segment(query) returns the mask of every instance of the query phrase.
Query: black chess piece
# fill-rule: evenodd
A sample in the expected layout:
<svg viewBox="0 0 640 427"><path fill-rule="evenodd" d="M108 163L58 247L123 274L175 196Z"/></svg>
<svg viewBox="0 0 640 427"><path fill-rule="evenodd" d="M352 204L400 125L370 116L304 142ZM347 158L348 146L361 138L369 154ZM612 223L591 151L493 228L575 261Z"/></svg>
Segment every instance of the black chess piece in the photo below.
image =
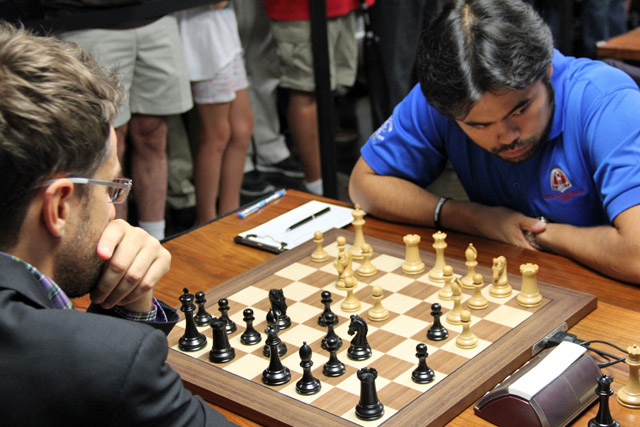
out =
<svg viewBox="0 0 640 427"><path fill-rule="evenodd" d="M344 374L346 372L346 368L344 364L337 358L337 352L339 348L337 338L332 336L328 338L326 343L327 349L330 353L330 357L323 367L323 374L328 377L337 377Z"/></svg>
<svg viewBox="0 0 640 427"><path fill-rule="evenodd" d="M434 341L439 341L444 340L449 337L448 330L441 324L440 317L442 316L442 312L441 307L439 303L433 303L431 307L431 314L434 320L432 325L427 332L427 339Z"/></svg>
<svg viewBox="0 0 640 427"><path fill-rule="evenodd" d="M269 299L271 304L271 308L276 312L278 321L277 321L279 330L283 330L289 328L291 325L291 321L290 317L286 314L287 306L285 298L282 289L271 289L269 292Z"/></svg>
<svg viewBox="0 0 640 427"><path fill-rule="evenodd" d="M351 320L349 325L348 334L351 335L355 335L347 351L347 355L351 360L361 361L370 358L372 354L371 348L367 340L368 327L364 319L357 315L350 315Z"/></svg>
<svg viewBox="0 0 640 427"><path fill-rule="evenodd" d="M433 381L435 376L433 370L428 367L426 363L427 356L428 358L427 347L424 343L421 343L416 346L416 356L419 360L418 366L412 373L412 380L416 383L421 384L425 384L429 383Z"/></svg>
<svg viewBox="0 0 640 427"><path fill-rule="evenodd" d="M611 385L613 378L604 374L596 378L598 384L594 392L599 396L599 407L598 412L595 417L590 420L587 427L618 427L621 425L612 418L609 407L609 398L613 393Z"/></svg>
<svg viewBox="0 0 640 427"><path fill-rule="evenodd" d="M266 319L269 326L274 326L276 335L278 334L279 328L277 326L278 318L277 314L272 307L267 314ZM285 355L287 351L286 343L279 339L278 350L278 355L281 357ZM266 342L263 351L263 355L270 358L270 346ZM265 333L267 332L265 329Z"/></svg>
<svg viewBox="0 0 640 427"><path fill-rule="evenodd" d="M211 323L213 338L212 349L209 354L210 361L214 363L225 363L231 361L235 356L235 351L231 346L229 342L228 335L226 332L225 323L221 318L213 318Z"/></svg>
<svg viewBox="0 0 640 427"><path fill-rule="evenodd" d="M332 312L328 312L325 318L325 322L328 329L327 335L322 339L321 343L321 347L326 350L328 349L326 344L329 338L335 338L338 343L338 349L342 348L342 339L335 333L334 328L336 324L337 326L338 321L338 317Z"/></svg>
<svg viewBox="0 0 640 427"><path fill-rule="evenodd" d="M200 350L206 346L207 341L206 336L198 331L194 318L195 305L193 304L194 298L193 294L190 294L187 288L183 288L183 294L179 298L182 304L181 309L185 316L185 333L179 340L178 345L181 350L189 352Z"/></svg>
<svg viewBox="0 0 640 427"><path fill-rule="evenodd" d="M281 341L277 335L277 326L269 326L266 330L267 335L266 344L271 348L270 355L270 362L268 367L263 371L262 378L263 383L270 386L275 386L287 383L291 378L290 370L282 364L277 349Z"/></svg>
<svg viewBox="0 0 640 427"><path fill-rule="evenodd" d="M197 326L209 326L213 316L206 311L205 306L206 301L204 292L199 291L195 295L195 300L198 307L198 311L194 318Z"/></svg>
<svg viewBox="0 0 640 427"><path fill-rule="evenodd" d="M363 368L357 371L357 376L361 383L361 388L360 399L355 409L356 416L360 419L369 421L381 418L384 414L384 407L378 398L375 385L375 380L377 377L377 371L373 368Z"/></svg>
<svg viewBox="0 0 640 427"><path fill-rule="evenodd" d="M244 345L253 345L258 344L261 340L261 335L253 326L253 322L255 319L253 310L250 308L248 308L243 311L243 319L246 324L246 328L240 338L240 342Z"/></svg>
<svg viewBox="0 0 640 427"><path fill-rule="evenodd" d="M227 299L223 298L218 301L218 309L221 314L220 318L224 321L227 334L231 334L237 330L237 326L234 321L229 318L228 314L229 308L229 304Z"/></svg>
<svg viewBox="0 0 640 427"><path fill-rule="evenodd" d="M301 361L300 365L303 369L303 376L296 384L296 391L302 395L311 395L319 392L321 388L321 382L313 376L311 369L313 362L311 361L312 351L309 345L304 341L300 349L299 354Z"/></svg>
<svg viewBox="0 0 640 427"><path fill-rule="evenodd" d="M326 322L325 317L326 314L331 312L331 310L330 306L332 302L331 293L328 291L323 291L321 294L321 301L324 306L324 310L318 318L318 324L321 326L327 326Z"/></svg>

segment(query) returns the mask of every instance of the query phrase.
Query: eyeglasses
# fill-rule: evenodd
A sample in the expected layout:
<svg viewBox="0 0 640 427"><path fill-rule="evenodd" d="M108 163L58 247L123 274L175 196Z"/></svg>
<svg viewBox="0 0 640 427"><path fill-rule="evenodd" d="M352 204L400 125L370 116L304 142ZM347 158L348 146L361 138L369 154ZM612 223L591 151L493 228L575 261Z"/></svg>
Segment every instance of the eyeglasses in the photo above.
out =
<svg viewBox="0 0 640 427"><path fill-rule="evenodd" d="M119 204L125 202L132 187L132 179L126 178L116 178L111 182L79 177L70 177L66 178L58 178L49 180L44 182L42 186L47 186L56 181L62 179L67 179L71 182L77 184L94 184L106 186L108 187L108 194L110 198L110 202L114 204Z"/></svg>

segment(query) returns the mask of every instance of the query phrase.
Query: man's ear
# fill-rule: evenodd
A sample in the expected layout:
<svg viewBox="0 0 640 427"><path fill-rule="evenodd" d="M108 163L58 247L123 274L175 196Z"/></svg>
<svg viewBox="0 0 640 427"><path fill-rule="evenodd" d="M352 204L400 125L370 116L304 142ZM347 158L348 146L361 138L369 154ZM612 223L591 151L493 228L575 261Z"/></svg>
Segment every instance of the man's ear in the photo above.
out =
<svg viewBox="0 0 640 427"><path fill-rule="evenodd" d="M549 65L551 66L549 67L547 73L549 78L551 78L553 71L553 65Z"/></svg>
<svg viewBox="0 0 640 427"><path fill-rule="evenodd" d="M74 184L68 180L64 179L58 179L49 185L45 190L43 195L42 212L42 219L46 227L53 236L60 237L63 235L65 226L68 222L71 208L70 201L74 188Z"/></svg>

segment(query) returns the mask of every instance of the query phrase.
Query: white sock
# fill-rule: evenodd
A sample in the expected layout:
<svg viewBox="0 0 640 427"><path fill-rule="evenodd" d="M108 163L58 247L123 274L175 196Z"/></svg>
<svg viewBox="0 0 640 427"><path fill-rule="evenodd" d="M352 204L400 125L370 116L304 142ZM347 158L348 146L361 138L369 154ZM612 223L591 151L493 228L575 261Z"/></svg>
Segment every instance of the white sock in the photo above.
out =
<svg viewBox="0 0 640 427"><path fill-rule="evenodd" d="M138 225L152 236L161 241L165 236L164 232L165 230L165 219L160 221L138 221Z"/></svg>
<svg viewBox="0 0 640 427"><path fill-rule="evenodd" d="M305 188L311 193L321 196L323 195L323 182L322 178L312 182L304 182Z"/></svg>

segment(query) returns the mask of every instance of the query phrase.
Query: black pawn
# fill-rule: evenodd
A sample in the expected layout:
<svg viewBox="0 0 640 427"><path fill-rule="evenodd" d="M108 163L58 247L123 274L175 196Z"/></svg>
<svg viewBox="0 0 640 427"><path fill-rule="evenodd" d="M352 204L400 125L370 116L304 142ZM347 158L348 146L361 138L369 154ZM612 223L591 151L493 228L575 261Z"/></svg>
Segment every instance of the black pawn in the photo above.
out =
<svg viewBox="0 0 640 427"><path fill-rule="evenodd" d="M273 326L269 326L266 330L267 336L266 342L271 348L270 355L270 362L268 368L263 371L262 380L264 384L271 386L278 386L286 383L292 378L289 370L287 367L283 366L278 354L277 348L280 342L280 340L277 335L277 327Z"/></svg>
<svg viewBox="0 0 640 427"><path fill-rule="evenodd" d="M337 377L343 375L346 371L345 365L337 359L338 343L335 337L329 337L326 343L327 349L330 353L330 358L323 367L323 374L328 377Z"/></svg>
<svg viewBox="0 0 640 427"><path fill-rule="evenodd" d="M205 294L202 292L197 292L195 295L196 300L196 304L198 307L198 311L194 318L197 326L209 326L212 319L212 315L207 312L205 308L206 299L205 298Z"/></svg>
<svg viewBox="0 0 640 427"><path fill-rule="evenodd" d="M224 321L225 325L225 329L227 334L231 334L237 330L237 326L234 321L229 318L228 314L229 308L229 304L227 299L223 298L218 301L218 309L221 314L220 318Z"/></svg>
<svg viewBox="0 0 640 427"><path fill-rule="evenodd" d="M326 336L322 339L321 343L321 347L326 350L328 350L327 345L327 341L331 338L335 338L338 344L337 347L338 350L342 347L342 339L336 334L334 330L334 326L338 323L338 319L336 315L332 312L328 312L325 318L325 323L328 328L328 332Z"/></svg>
<svg viewBox="0 0 640 427"><path fill-rule="evenodd" d="M599 409L596 417L590 420L588 424L589 427L619 427L620 425L617 421L613 420L609 407L609 398L613 393L611 385L613 378L604 374L596 378L598 384L594 392L599 396Z"/></svg>
<svg viewBox="0 0 640 427"><path fill-rule="evenodd" d="M181 350L184 351L190 352L199 350L205 347L207 342L206 336L198 331L196 325L193 315L196 306L193 304L194 298L193 294L190 294L187 288L183 289L184 294L180 296L181 305L181 310L185 316L185 333L179 340L178 345Z"/></svg>
<svg viewBox="0 0 640 427"><path fill-rule="evenodd" d="M431 383L434 379L434 371L427 366L426 361L427 356L428 358L427 347L425 344L421 343L416 346L416 356L419 360L418 366L412 373L412 379L415 383L424 384Z"/></svg>
<svg viewBox="0 0 640 427"><path fill-rule="evenodd" d="M375 380L377 377L377 371L372 368L364 368L357 371L357 376L361 383L361 387L360 400L355 409L356 416L360 419L369 421L381 418L384 414L384 407L378 399L375 384Z"/></svg>
<svg viewBox="0 0 640 427"><path fill-rule="evenodd" d="M277 336L280 327L276 327L278 322L278 317L274 309L272 307L267 314L266 319L269 326L275 327L275 332ZM281 357L287 353L287 349L286 344L279 339L278 350L278 355ZM270 347L268 343L265 343L263 350L263 355L270 358ZM268 333L266 329L264 333Z"/></svg>
<svg viewBox="0 0 640 427"><path fill-rule="evenodd" d="M331 312L331 310L330 306L332 302L331 293L328 291L323 291L321 294L321 301L324 306L324 310L322 314L319 316L318 320L318 324L323 327L327 326L326 322L325 317L326 314Z"/></svg>
<svg viewBox="0 0 640 427"><path fill-rule="evenodd" d="M321 387L320 381L312 376L311 369L313 362L311 361L312 351L309 345L305 341L299 350L299 354L301 361L300 365L303 369L303 376L296 384L296 391L302 395L311 395L320 391Z"/></svg>
<svg viewBox="0 0 640 427"><path fill-rule="evenodd" d="M434 320L432 325L427 332L427 339L434 341L438 341L445 340L448 336L448 330L441 324L440 317L442 316L442 312L441 307L439 303L434 303L431 307L431 314Z"/></svg>
<svg viewBox="0 0 640 427"><path fill-rule="evenodd" d="M253 326L253 322L255 319L253 309L248 308L243 311L243 319L246 324L246 328L244 333L240 336L240 342L244 345L253 345L258 344L261 340L261 335Z"/></svg>
<svg viewBox="0 0 640 427"><path fill-rule="evenodd" d="M218 318L214 318L211 323L213 338L212 350L210 351L209 356L210 361L214 363L225 363L232 360L235 356L235 350L230 345L223 320Z"/></svg>

